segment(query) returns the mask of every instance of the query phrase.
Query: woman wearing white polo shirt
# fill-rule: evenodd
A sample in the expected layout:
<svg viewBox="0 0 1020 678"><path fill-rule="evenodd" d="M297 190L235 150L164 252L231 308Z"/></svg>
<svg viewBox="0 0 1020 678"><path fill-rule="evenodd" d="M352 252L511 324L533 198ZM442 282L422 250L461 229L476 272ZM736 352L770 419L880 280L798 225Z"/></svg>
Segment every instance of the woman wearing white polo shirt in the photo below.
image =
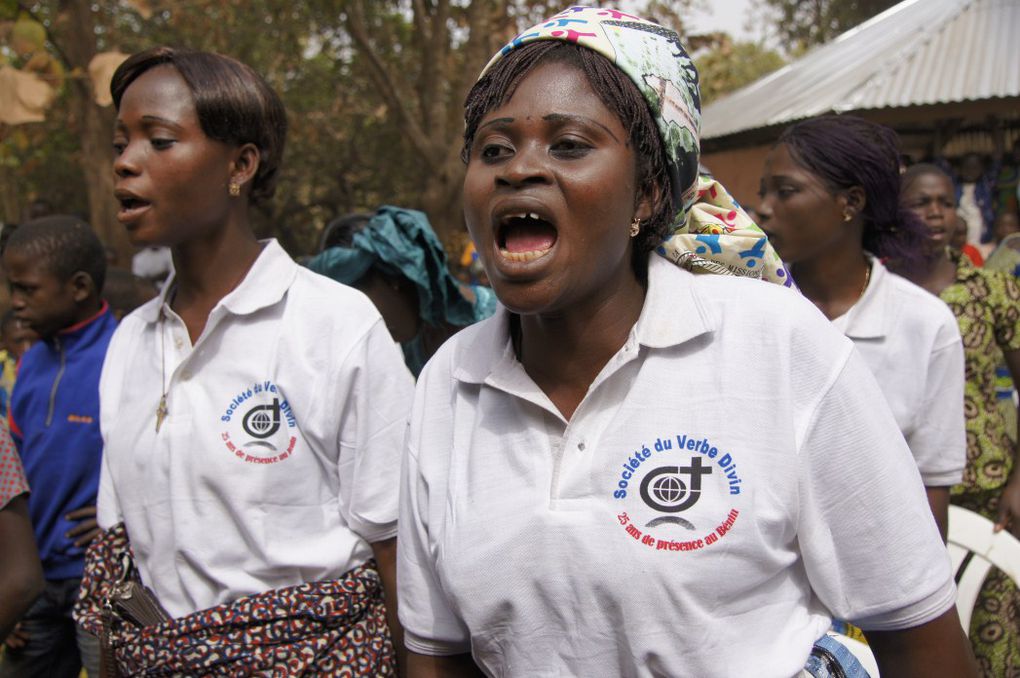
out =
<svg viewBox="0 0 1020 678"><path fill-rule="evenodd" d="M102 634L120 670L135 675L157 667L168 675L246 675L283 671L288 674L391 676L395 671L393 645L386 630L388 617L400 645L394 609L383 606L384 593L393 594L399 453L414 384L374 305L360 293L297 266L275 240L257 241L248 220L249 204L271 196L285 140L286 117L280 100L263 79L238 61L214 54L157 48L131 56L115 73L111 88L118 115L114 141L118 216L136 245L171 247L176 271L159 297L125 318L112 341L101 381L101 423L105 444L98 512L104 538L90 551L79 618ZM148 604L141 590L122 592L121 580L139 582L155 594ZM130 545L135 567L125 570L121 560Z"/></svg>
<svg viewBox="0 0 1020 678"><path fill-rule="evenodd" d="M948 521L949 488L962 480L966 448L963 407L964 371L963 345L954 315L944 303L913 283L887 270L881 261L888 260L900 270L923 267L929 229L911 212L900 206L899 143L893 130L855 117L830 115L797 124L786 129L767 157L761 182L760 222L801 290L854 344L878 382L917 463L933 514L945 541Z"/></svg>
<svg viewBox="0 0 1020 678"><path fill-rule="evenodd" d="M974 672L956 614L950 569L915 465L870 373L847 341L799 294L754 278L783 283L787 275L765 238L717 183L697 176L699 108L696 71L674 32L616 10L573 7L519 35L495 56L467 98L465 218L503 309L454 337L435 354L418 381L406 451L399 529L400 612L412 675L571 676L763 676L828 675L822 665L842 654L825 637L833 614L857 621L866 629L884 675L966 677Z"/></svg>

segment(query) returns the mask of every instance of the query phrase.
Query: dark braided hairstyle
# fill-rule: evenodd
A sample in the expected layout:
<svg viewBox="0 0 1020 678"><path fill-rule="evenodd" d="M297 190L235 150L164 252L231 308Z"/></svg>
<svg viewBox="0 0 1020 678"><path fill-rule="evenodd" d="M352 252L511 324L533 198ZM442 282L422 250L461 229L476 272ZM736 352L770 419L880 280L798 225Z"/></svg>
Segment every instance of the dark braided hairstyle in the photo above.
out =
<svg viewBox="0 0 1020 678"><path fill-rule="evenodd" d="M899 166L900 148L898 136L890 128L850 115L827 115L796 124L786 129L776 143L787 146L794 161L820 178L833 194L856 186L862 188L866 197L866 204L862 212L864 227L862 244L865 249L885 261L892 270L905 273L915 272L927 266L929 256L929 229L917 216L900 204L901 187Z"/></svg>
<svg viewBox="0 0 1020 678"><path fill-rule="evenodd" d="M583 73L592 89L608 109L615 114L629 133L629 144L635 155L638 196L651 196L655 198L650 219L642 223L640 232L634 239L634 269L642 279L647 267L647 254L657 246L668 233L676 213L666 163L665 147L646 101L629 77L603 56L587 48L561 41L536 41L514 50L498 62L475 83L465 101L465 127L462 159L467 164L476 132L484 116L490 111L506 103L526 76L539 64L562 63L572 66Z"/></svg>

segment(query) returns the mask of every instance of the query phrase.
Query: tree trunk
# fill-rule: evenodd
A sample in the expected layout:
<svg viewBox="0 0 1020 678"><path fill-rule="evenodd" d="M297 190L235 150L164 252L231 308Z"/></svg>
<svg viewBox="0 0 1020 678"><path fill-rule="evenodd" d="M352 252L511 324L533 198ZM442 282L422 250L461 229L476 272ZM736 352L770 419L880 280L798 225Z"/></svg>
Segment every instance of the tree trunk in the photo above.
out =
<svg viewBox="0 0 1020 678"><path fill-rule="evenodd" d="M103 242L117 253L117 266L129 268L134 249L129 243L126 233L117 220L117 204L113 196L114 187L112 141L115 114L112 107L100 108L94 101L91 82L87 76L88 64L97 52L95 40L95 20L88 0L62 0L57 23L52 32L53 39L59 42L62 52L70 62L69 66L82 75L68 80L71 111L81 143L79 161L87 190L89 206L89 221Z"/></svg>

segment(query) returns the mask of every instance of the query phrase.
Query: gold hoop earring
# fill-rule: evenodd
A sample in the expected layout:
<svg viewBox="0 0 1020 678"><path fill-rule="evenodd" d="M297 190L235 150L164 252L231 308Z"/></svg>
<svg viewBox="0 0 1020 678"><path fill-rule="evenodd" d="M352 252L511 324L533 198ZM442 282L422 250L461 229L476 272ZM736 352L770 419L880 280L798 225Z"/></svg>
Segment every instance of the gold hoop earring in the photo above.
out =
<svg viewBox="0 0 1020 678"><path fill-rule="evenodd" d="M629 234L631 238L635 237L639 234L640 230L640 225L641 221L639 218L635 217L630 226Z"/></svg>
<svg viewBox="0 0 1020 678"><path fill-rule="evenodd" d="M240 184L235 181L231 181L229 184L229 195L232 197L239 197L241 193L241 188Z"/></svg>

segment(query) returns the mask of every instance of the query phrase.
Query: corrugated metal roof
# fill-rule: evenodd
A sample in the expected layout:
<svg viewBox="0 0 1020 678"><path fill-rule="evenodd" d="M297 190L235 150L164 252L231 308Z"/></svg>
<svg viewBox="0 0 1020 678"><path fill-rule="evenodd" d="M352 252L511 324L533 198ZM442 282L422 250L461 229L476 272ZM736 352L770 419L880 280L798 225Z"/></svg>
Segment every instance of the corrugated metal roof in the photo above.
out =
<svg viewBox="0 0 1020 678"><path fill-rule="evenodd" d="M864 110L1020 96L1020 0L905 0L781 69L709 105L703 110L702 139L707 139L788 122L833 111Z"/></svg>

